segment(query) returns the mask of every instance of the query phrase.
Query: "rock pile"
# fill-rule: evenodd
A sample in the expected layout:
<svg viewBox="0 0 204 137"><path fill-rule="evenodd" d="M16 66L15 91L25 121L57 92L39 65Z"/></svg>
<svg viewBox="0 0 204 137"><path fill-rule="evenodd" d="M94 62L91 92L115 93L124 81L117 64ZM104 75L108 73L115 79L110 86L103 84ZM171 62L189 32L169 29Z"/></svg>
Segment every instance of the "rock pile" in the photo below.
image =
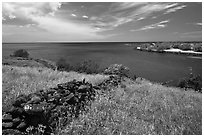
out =
<svg viewBox="0 0 204 137"><path fill-rule="evenodd" d="M101 89L107 90L109 88L115 87L119 85L121 82L123 78L124 77L122 77L118 75L111 75L108 77L110 78L104 81L98 85L98 88Z"/></svg>
<svg viewBox="0 0 204 137"><path fill-rule="evenodd" d="M127 67L121 64L113 64L111 65L107 68L105 69L103 73L105 74L112 75L117 75L123 77L125 76L126 77L130 76L129 75L129 70L131 70Z"/></svg>
<svg viewBox="0 0 204 137"><path fill-rule="evenodd" d="M84 80L80 81L73 80L73 81L57 85L57 87L46 90L42 90L35 92L37 93L32 93L28 95L19 95L13 103L12 108L7 112L3 113L2 120L2 134L26 134L34 132L38 129L37 132L41 132L41 134L48 134L53 133L55 128L60 124L67 123L70 119L78 117L78 116L95 97L96 91L92 85ZM41 131L38 130L40 126Z"/></svg>

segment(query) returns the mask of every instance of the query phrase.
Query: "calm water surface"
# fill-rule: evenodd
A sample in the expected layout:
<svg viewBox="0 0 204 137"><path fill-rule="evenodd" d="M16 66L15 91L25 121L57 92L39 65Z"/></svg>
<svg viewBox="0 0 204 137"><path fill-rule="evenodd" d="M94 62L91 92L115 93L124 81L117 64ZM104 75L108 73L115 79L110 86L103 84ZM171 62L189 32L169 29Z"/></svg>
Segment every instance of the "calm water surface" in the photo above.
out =
<svg viewBox="0 0 204 137"><path fill-rule="evenodd" d="M82 43L78 44L70 43L20 43L10 44L6 43L8 44L3 44L2 49L2 53L3 57L8 56L18 49L25 49L29 52L31 57L48 59L53 61L57 61L61 57L65 58L70 64L75 64L75 63L90 59L95 61L103 68L115 63L119 64L123 64L130 68L132 74L141 77L157 82L163 82L172 80L176 81L180 78L188 76L191 71L195 74L200 74L201 76L202 70L202 60L198 58L192 58L188 56L183 55L165 54L145 52L133 50L134 46L128 46L123 43Z"/></svg>

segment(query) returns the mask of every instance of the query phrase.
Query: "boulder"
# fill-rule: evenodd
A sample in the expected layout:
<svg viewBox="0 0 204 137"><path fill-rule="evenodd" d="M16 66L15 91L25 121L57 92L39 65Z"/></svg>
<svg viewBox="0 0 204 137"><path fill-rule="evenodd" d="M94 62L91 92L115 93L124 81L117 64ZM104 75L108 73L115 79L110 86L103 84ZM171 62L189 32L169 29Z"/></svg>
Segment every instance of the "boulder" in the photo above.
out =
<svg viewBox="0 0 204 137"><path fill-rule="evenodd" d="M21 123L21 119L18 117L16 119L15 117L12 121L15 128L16 127Z"/></svg>
<svg viewBox="0 0 204 137"><path fill-rule="evenodd" d="M28 104L24 106L24 109L27 114L36 115L41 115L45 109L45 106L41 104Z"/></svg>
<svg viewBox="0 0 204 137"><path fill-rule="evenodd" d="M18 130L14 129L4 129L6 130L2 130L2 135L22 135L23 133Z"/></svg>
<svg viewBox="0 0 204 137"><path fill-rule="evenodd" d="M13 104L13 106L18 107L23 107L21 105L22 103L26 103L28 100L28 96L27 96L23 94L21 95L19 95L16 99Z"/></svg>
<svg viewBox="0 0 204 137"><path fill-rule="evenodd" d="M20 130L22 130L26 128L27 126L26 122L24 121L22 121L16 128Z"/></svg>
<svg viewBox="0 0 204 137"><path fill-rule="evenodd" d="M13 116L16 117L23 114L24 113L24 109L20 107L16 107L12 106L10 110L7 112L9 113Z"/></svg>
<svg viewBox="0 0 204 137"><path fill-rule="evenodd" d="M29 104L36 104L41 102L41 97L37 95L36 96L35 94L31 96L31 99L26 103Z"/></svg>
<svg viewBox="0 0 204 137"><path fill-rule="evenodd" d="M13 126L13 122L3 122L2 124L2 128L5 129L12 128Z"/></svg>
<svg viewBox="0 0 204 137"><path fill-rule="evenodd" d="M3 114L2 119L3 122L11 122L12 120L12 115L10 114Z"/></svg>

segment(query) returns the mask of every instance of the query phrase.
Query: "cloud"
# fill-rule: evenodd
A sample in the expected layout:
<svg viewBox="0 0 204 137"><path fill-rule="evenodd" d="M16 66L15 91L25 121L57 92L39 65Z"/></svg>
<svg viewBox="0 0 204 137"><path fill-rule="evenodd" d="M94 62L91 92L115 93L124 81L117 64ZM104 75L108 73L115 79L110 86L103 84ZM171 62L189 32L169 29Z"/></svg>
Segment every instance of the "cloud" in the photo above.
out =
<svg viewBox="0 0 204 137"><path fill-rule="evenodd" d="M202 26L202 22L197 22L199 23L185 23L187 24L199 26Z"/></svg>
<svg viewBox="0 0 204 137"><path fill-rule="evenodd" d="M65 37L63 36L69 37L74 39L74 37L80 38L83 39L100 39L104 37L104 36L97 34L98 30L88 24L83 24L75 22L71 22L73 21L66 19L61 19L54 16L55 12L57 12L60 7L61 7L61 3L32 3L28 2L30 3L3 3L3 12L4 18L12 16L14 16L23 20L31 20L32 24L36 24L35 28L36 26L42 32L44 32L51 33L57 35L57 37L61 36ZM72 14L72 16L77 16L74 14ZM85 18L88 16L84 16Z"/></svg>
<svg viewBox="0 0 204 137"><path fill-rule="evenodd" d="M98 28L102 28L101 31L103 31L112 30L121 25L125 24L129 22L135 22L140 21L152 16L156 18L155 14L167 13L174 12L187 6L182 4L184 3L172 3L168 2L164 3L160 2L161 3L153 2L155 3L139 2L127 2L123 3L117 2L118 3L113 3L113 4L109 10L101 16L97 17L91 17L90 19L92 22L93 26L97 26Z"/></svg>
<svg viewBox="0 0 204 137"><path fill-rule="evenodd" d="M90 18L88 16L84 15L81 17L86 18Z"/></svg>
<svg viewBox="0 0 204 137"><path fill-rule="evenodd" d="M202 36L202 31L194 31L190 32L180 33L180 35L178 36L185 38L201 38Z"/></svg>
<svg viewBox="0 0 204 137"><path fill-rule="evenodd" d="M168 14L173 12L177 12L175 11L180 10L186 7L186 5L180 5L182 6L178 6L170 9L165 12L164 14Z"/></svg>
<svg viewBox="0 0 204 137"><path fill-rule="evenodd" d="M141 31L153 29L158 29L167 27L167 22L168 24L169 20L164 20L166 21L161 21L161 22L149 25L143 27L139 29L133 30L129 30L132 31Z"/></svg>
<svg viewBox="0 0 204 137"><path fill-rule="evenodd" d="M78 16L75 14L71 14L71 16L76 17Z"/></svg>
<svg viewBox="0 0 204 137"><path fill-rule="evenodd" d="M136 20L140 21L138 20L144 20L145 18L146 17L141 17Z"/></svg>
<svg viewBox="0 0 204 137"><path fill-rule="evenodd" d="M111 9L113 9L112 12L120 11L125 10L132 8L134 8L145 4L148 2L116 2L118 3L114 3L111 5Z"/></svg>
<svg viewBox="0 0 204 137"><path fill-rule="evenodd" d="M25 3L21 2L17 2L19 3L12 2L6 3L4 2L2 6L3 17L14 17L24 19L24 18L28 18L28 16L42 16L51 15L53 16L56 11L61 7L61 3L55 2L50 2L52 3L47 2L41 3L43 2L34 2L36 3L30 2Z"/></svg>
<svg viewBox="0 0 204 137"><path fill-rule="evenodd" d="M96 30L91 27L87 25L82 24L78 24L70 22L64 21L60 19L49 17L36 17L32 19L38 22L38 27L39 27L49 32L54 33L60 35L66 35L72 37L71 35L75 36L79 35L79 37L82 36L86 38L90 38L88 37L95 38L101 38L100 36L96 34Z"/></svg>
<svg viewBox="0 0 204 137"><path fill-rule="evenodd" d="M196 25L202 26L202 23L196 23Z"/></svg>

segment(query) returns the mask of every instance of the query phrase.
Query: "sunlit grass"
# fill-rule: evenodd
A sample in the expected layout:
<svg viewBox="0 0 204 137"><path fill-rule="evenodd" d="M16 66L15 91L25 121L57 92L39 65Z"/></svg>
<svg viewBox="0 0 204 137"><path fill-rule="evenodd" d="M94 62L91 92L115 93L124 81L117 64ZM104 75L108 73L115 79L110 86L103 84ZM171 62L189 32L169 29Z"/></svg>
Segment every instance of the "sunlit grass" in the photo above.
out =
<svg viewBox="0 0 204 137"><path fill-rule="evenodd" d="M106 135L129 134L152 134L150 135L159 134L169 134L173 135L188 134L202 134L202 94L196 93L192 90L185 91L179 88L166 87L156 83L152 83L147 80L139 78L134 81L127 78L126 77L118 87L110 88L110 90L103 91L103 90L97 92L99 92L86 113L80 115L78 119L73 119L71 123L67 123L67 126L58 126L56 134L88 134L92 135L95 134ZM50 69L42 68L19 67L9 66L3 66L2 73L2 88L3 86L2 99L3 111L9 109L12 101L20 94L28 94L41 89L45 89L56 86L59 83L70 81L74 79L79 80L85 79L95 85L108 78L108 76L98 74L94 75L81 74L76 72L63 72L55 71Z"/></svg>
<svg viewBox="0 0 204 137"><path fill-rule="evenodd" d="M79 80L83 80L85 77L85 80L95 85L99 83L108 78L108 76L106 76L98 74L94 75L90 75L74 72L61 72L46 68L37 68L23 67L7 66L3 66L2 71L2 88L3 92L2 96L3 104L3 110L8 108L11 104L12 100L14 100L18 95L23 94L27 94L35 92L42 89L47 89L53 87L55 87L57 84L66 82L70 81L74 79Z"/></svg>
<svg viewBox="0 0 204 137"><path fill-rule="evenodd" d="M102 94L98 95L96 100L92 104L88 113L82 115L79 119L74 121L65 128L61 130L59 134L105 134L109 135L126 134L170 134L174 135L187 134L202 134L202 99L201 94L194 93L193 91L183 91L178 88L170 88L157 84L153 84L148 81L144 80L137 80L137 83L126 80L120 87L107 91Z"/></svg>

